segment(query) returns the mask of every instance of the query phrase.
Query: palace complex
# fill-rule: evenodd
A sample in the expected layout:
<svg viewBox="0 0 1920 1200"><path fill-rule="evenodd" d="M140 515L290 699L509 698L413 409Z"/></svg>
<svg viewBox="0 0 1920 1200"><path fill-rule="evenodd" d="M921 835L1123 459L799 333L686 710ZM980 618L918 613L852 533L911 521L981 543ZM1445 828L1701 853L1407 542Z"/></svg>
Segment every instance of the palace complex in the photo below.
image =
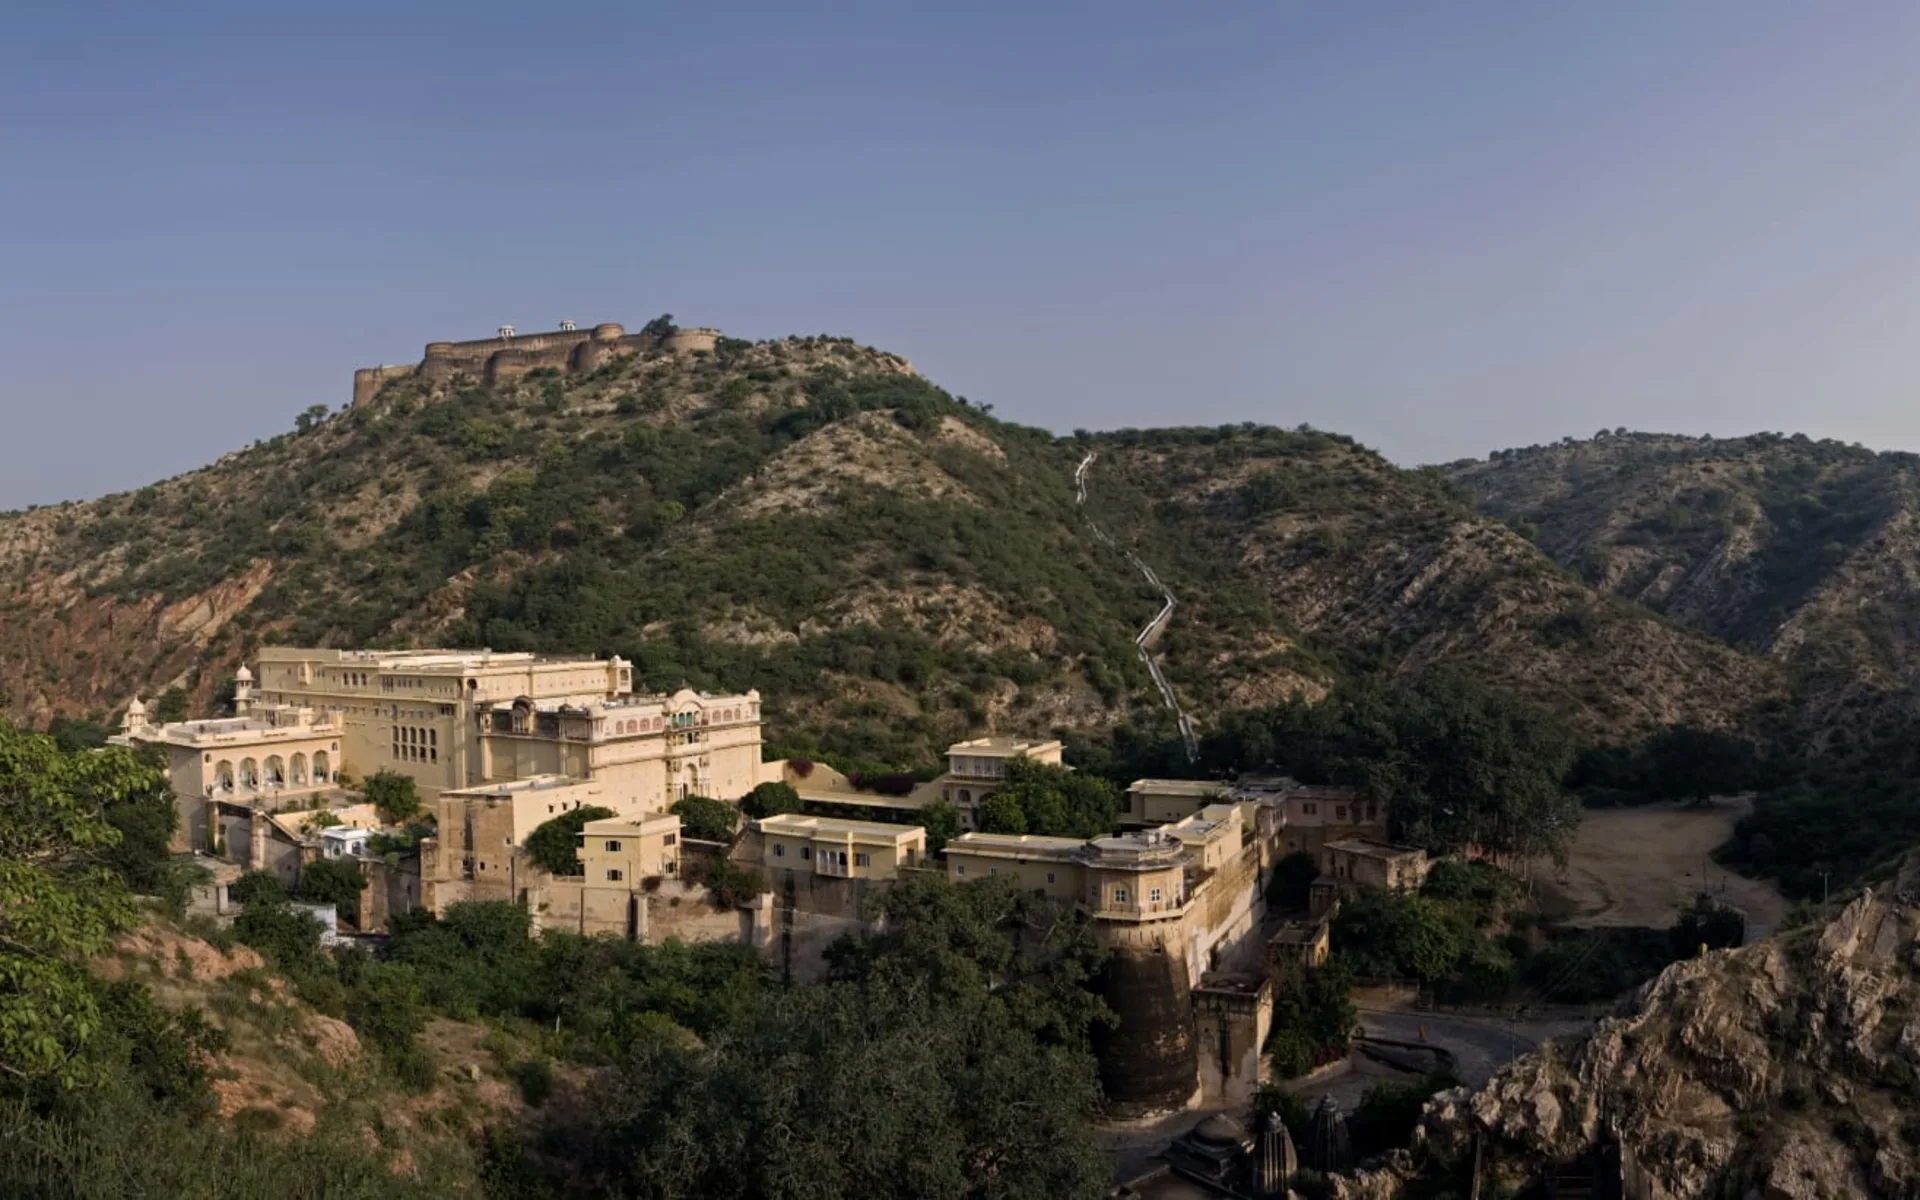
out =
<svg viewBox="0 0 1920 1200"><path fill-rule="evenodd" d="M1262 1078L1262 1048L1273 1009L1271 958L1325 961L1328 923L1341 898L1362 887L1416 888L1428 869L1424 853L1386 844L1386 808L1359 792L1264 777L1227 782L1138 779L1126 792L1114 834L1085 839L980 832L982 806L1022 762L1062 767L1058 740L987 736L953 744L938 777L850 777L818 762L763 760L760 693L636 693L627 661L458 650L352 651L270 647L235 673L233 717L154 724L139 699L128 706L119 742L162 751L181 816L178 846L245 869L274 871L294 887L305 864L324 858L356 862L369 882L357 911L339 917L363 933L416 904L438 912L464 900L523 904L536 926L638 940L736 938L758 947L789 977L821 970L820 949L872 921L868 893L915 871L936 871L959 883L997 877L1086 916L1110 952L1101 989L1121 1020L1101 1046L1103 1084L1113 1113L1141 1115L1198 1104L1248 1103ZM730 843L689 840L673 807L691 796L736 803L760 783L790 783L804 810L747 822ZM1266 919L1266 882L1280 857L1310 853L1319 867L1311 911L1278 925ZM412 779L424 803L425 826L388 830L357 787L386 771ZM576 874L559 875L529 857L528 845L542 825L577 812ZM961 830L933 861L921 813L934 804L950 809ZM737 908L714 903L720 873L729 871Z"/></svg>

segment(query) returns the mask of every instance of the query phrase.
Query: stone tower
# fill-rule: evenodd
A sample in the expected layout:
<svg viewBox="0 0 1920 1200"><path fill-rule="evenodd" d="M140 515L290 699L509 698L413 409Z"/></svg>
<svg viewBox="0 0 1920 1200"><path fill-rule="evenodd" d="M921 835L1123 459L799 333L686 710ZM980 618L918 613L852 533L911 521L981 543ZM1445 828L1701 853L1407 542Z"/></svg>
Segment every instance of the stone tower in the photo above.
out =
<svg viewBox="0 0 1920 1200"><path fill-rule="evenodd" d="M1267 1115L1257 1136L1253 1159L1254 1193L1261 1198L1282 1197L1288 1194L1288 1183L1299 1170L1299 1164L1291 1136L1279 1114L1275 1112Z"/></svg>
<svg viewBox="0 0 1920 1200"><path fill-rule="evenodd" d="M1351 1149L1347 1123L1335 1098L1329 1095L1324 1096L1314 1112L1312 1129L1304 1159L1305 1166L1324 1173L1339 1171L1351 1165Z"/></svg>

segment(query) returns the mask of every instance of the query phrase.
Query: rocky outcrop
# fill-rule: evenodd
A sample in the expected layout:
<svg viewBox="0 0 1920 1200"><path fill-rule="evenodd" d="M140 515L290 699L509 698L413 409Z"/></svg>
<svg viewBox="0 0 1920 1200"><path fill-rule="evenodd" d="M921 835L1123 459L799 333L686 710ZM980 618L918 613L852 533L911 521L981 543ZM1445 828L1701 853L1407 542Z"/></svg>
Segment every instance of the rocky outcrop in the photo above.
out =
<svg viewBox="0 0 1920 1200"><path fill-rule="evenodd" d="M1597 1146L1617 1141L1628 1164L1628 1193L1655 1200L1754 1195L1774 1200L1920 1195L1920 1124L1913 1101L1920 1081L1920 863L1916 858L1890 887L1857 896L1826 926L1801 929L1752 946L1675 964L1582 1041L1550 1044L1497 1075L1479 1092L1460 1089L1437 1096L1426 1112L1414 1155L1387 1174L1396 1177L1471 1161L1476 1139L1486 1170L1510 1183L1585 1157ZM1370 1178L1348 1192L1360 1196L1381 1182Z"/></svg>

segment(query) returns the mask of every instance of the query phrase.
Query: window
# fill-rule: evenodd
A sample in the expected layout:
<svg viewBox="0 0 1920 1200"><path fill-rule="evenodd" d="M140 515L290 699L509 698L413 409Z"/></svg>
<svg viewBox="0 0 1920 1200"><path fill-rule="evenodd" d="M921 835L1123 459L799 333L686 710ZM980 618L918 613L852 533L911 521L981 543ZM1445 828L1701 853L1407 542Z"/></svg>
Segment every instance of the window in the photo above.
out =
<svg viewBox="0 0 1920 1200"><path fill-rule="evenodd" d="M1162 889L1158 887L1150 888L1149 900L1154 903L1159 903L1162 898Z"/></svg>
<svg viewBox="0 0 1920 1200"><path fill-rule="evenodd" d="M774 846L774 853L775 857L785 857L785 845L777 843Z"/></svg>
<svg viewBox="0 0 1920 1200"><path fill-rule="evenodd" d="M964 864L956 864L955 869L956 876L963 877L966 875L966 868Z"/></svg>
<svg viewBox="0 0 1920 1200"><path fill-rule="evenodd" d="M1055 873L1049 871L1046 875L1046 882L1050 885L1055 884L1056 880Z"/></svg>
<svg viewBox="0 0 1920 1200"><path fill-rule="evenodd" d="M810 860L812 857L812 847L804 846L800 848L800 856L802 860Z"/></svg>
<svg viewBox="0 0 1920 1200"><path fill-rule="evenodd" d="M666 834L663 839L663 845L672 846L677 844L677 834Z"/></svg>
<svg viewBox="0 0 1920 1200"><path fill-rule="evenodd" d="M871 854L863 852L856 852L855 857L855 866L860 867L871 867Z"/></svg>
<svg viewBox="0 0 1920 1200"><path fill-rule="evenodd" d="M622 848L622 843L617 840L607 840L604 845L605 852L620 852Z"/></svg>
<svg viewBox="0 0 1920 1200"><path fill-rule="evenodd" d="M1123 904L1128 902L1129 894L1126 888L1114 888L1113 898L1115 903Z"/></svg>
<svg viewBox="0 0 1920 1200"><path fill-rule="evenodd" d="M997 876L997 867L989 867L989 876Z"/></svg>
<svg viewBox="0 0 1920 1200"><path fill-rule="evenodd" d="M1336 809L1336 819L1343 821L1347 819L1347 805L1339 805Z"/></svg>
<svg viewBox="0 0 1920 1200"><path fill-rule="evenodd" d="M1303 815L1315 815L1317 812L1317 805L1313 803L1305 803L1302 807Z"/></svg>
<svg viewBox="0 0 1920 1200"><path fill-rule="evenodd" d="M609 869L606 873L606 877L609 882L618 882L623 881L624 875L623 871L618 869Z"/></svg>

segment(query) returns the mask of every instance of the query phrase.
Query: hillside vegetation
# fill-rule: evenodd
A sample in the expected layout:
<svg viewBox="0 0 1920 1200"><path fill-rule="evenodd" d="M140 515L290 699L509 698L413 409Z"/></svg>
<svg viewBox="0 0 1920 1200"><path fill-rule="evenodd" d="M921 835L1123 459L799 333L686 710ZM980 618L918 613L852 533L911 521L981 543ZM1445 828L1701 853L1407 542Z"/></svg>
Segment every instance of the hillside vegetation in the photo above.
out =
<svg viewBox="0 0 1920 1200"><path fill-rule="evenodd" d="M1920 459L1796 435L1714 439L1624 433L1496 453L1488 461L1454 464L1447 474L1476 495L1482 508L1522 529L1559 562L1601 591L1635 601L1779 664L1793 674L1805 703L1805 729L1821 744L1860 738L1903 720L1920 656Z"/></svg>
<svg viewBox="0 0 1920 1200"><path fill-rule="evenodd" d="M1184 700L1204 724L1225 709L1314 697L1354 670L1409 676L1448 662L1545 703L1590 737L1631 738L1670 723L1737 727L1781 687L1771 667L1590 588L1504 525L1483 517L1438 473L1402 471L1340 436L1252 427L1058 437L1004 422L925 381L898 357L830 337L723 342L713 354L625 356L586 376L539 372L497 388L400 380L360 410L303 413L297 430L136 492L0 518L0 702L29 719L110 715L132 696L179 686L205 712L234 665L259 642L368 646L445 645L626 654L649 686L760 687L778 750L901 763L926 761L945 741L971 733L1071 731L1160 722L1161 706L1130 642L1161 597L1122 557L1088 537L1073 498L1072 468L1093 449L1089 505L1120 542L1152 561L1183 602L1159 649Z"/></svg>

